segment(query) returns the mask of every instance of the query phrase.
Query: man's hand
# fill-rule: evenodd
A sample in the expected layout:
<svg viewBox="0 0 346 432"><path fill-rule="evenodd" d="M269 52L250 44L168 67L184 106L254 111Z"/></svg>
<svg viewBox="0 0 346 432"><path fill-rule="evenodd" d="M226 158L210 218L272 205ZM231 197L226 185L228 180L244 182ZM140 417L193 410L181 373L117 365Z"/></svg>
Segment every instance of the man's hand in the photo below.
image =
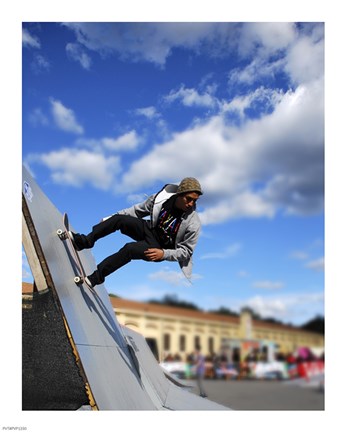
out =
<svg viewBox="0 0 346 432"><path fill-rule="evenodd" d="M162 249L152 248L148 248L144 253L146 257L149 261L159 261L163 259L164 253Z"/></svg>

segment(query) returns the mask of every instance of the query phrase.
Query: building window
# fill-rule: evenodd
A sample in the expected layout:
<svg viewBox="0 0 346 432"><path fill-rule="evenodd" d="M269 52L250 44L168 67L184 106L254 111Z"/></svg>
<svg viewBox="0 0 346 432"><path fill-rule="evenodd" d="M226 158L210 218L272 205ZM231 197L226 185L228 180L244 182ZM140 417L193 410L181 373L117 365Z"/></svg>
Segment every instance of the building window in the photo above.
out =
<svg viewBox="0 0 346 432"><path fill-rule="evenodd" d="M179 349L181 352L185 352L186 348L186 339L185 335L180 335L179 342Z"/></svg>
<svg viewBox="0 0 346 432"><path fill-rule="evenodd" d="M200 340L200 336L196 335L198 336L195 336L194 341L194 348L196 349L200 349L201 347Z"/></svg>
<svg viewBox="0 0 346 432"><path fill-rule="evenodd" d="M210 354L214 353L214 339L213 337L209 337L208 342L208 346L209 352Z"/></svg>
<svg viewBox="0 0 346 432"><path fill-rule="evenodd" d="M165 351L169 351L170 349L170 334L165 333L164 336L164 349Z"/></svg>

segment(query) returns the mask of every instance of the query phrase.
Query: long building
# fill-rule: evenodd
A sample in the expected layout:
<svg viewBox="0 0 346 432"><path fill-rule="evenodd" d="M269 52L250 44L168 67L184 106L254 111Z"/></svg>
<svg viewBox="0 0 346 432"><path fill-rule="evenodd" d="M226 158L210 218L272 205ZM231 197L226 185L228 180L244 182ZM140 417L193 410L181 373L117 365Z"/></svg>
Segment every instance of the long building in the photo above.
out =
<svg viewBox="0 0 346 432"><path fill-rule="evenodd" d="M238 348L243 359L253 348L260 348L264 346L274 346L276 351L286 354L291 353L301 347L307 347L324 351L324 336L320 334L303 330L297 327L254 319L250 311L245 309L241 312L240 316L230 316L156 304L140 302L110 296L111 303L119 322L123 325L129 327L143 335L160 361L169 355L174 356L178 355L183 359L200 345L203 354L218 353L228 347ZM33 284L23 283L23 295L29 296L33 289Z"/></svg>
<svg viewBox="0 0 346 432"><path fill-rule="evenodd" d="M119 322L134 329L143 335L152 346L157 346L159 361L169 354L183 357L194 351L198 344L201 348L204 354L217 353L221 351L226 347L237 347L242 350L241 357L245 357L252 349L267 345L275 346L276 351L286 354L294 352L300 347L318 348L322 352L324 348L324 336L313 332L303 330L292 326L253 319L251 311L243 309L239 317L223 315L155 304L145 303L111 297L111 301Z"/></svg>

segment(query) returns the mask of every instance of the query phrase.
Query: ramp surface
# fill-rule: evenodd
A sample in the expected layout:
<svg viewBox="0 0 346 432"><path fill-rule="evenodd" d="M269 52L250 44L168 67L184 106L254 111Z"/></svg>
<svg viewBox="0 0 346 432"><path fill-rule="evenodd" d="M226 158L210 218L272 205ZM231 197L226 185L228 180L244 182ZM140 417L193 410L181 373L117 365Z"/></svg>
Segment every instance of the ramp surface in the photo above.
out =
<svg viewBox="0 0 346 432"><path fill-rule="evenodd" d="M187 388L182 388L182 384L178 385L167 379L164 371L158 364L143 336L133 330L124 327L124 332L128 340L132 345L136 354L139 364L139 371L143 382L149 394L153 394L152 398L158 400L160 405L167 409L174 410L224 410L228 408L208 400L195 395L188 392Z"/></svg>
<svg viewBox="0 0 346 432"><path fill-rule="evenodd" d="M78 286L73 282L76 275L73 256L68 248L66 241L62 241L57 234L57 229L63 229L61 214L36 183L24 166L23 169L23 195L43 253L53 286L49 288L55 291L61 307L61 312L70 333L70 340L74 347L84 376L98 410L146 410L169 409L226 409L226 408L195 396L168 381L143 338L137 334L121 327L117 320L104 285L97 285L94 292L83 286ZM90 250L79 252L86 274L95 270L96 265Z"/></svg>

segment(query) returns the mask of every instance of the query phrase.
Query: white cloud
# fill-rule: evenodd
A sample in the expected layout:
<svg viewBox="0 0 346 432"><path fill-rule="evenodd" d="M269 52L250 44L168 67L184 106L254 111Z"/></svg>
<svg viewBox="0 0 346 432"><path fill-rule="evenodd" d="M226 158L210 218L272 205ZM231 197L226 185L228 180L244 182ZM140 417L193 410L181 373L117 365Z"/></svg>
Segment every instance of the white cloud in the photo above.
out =
<svg viewBox="0 0 346 432"><path fill-rule="evenodd" d="M192 284L186 278L180 270L177 271L171 270L167 267L156 272L148 274L149 279L155 281L161 281L169 285L178 287L179 286L189 286ZM193 274L191 281L197 280L203 277L197 274Z"/></svg>
<svg viewBox="0 0 346 432"><path fill-rule="evenodd" d="M303 37L298 40L291 48L288 52L287 57L286 71L295 83L304 83L319 79L324 73L324 40L322 39L315 41L310 37Z"/></svg>
<svg viewBox="0 0 346 432"><path fill-rule="evenodd" d="M49 62L45 57L40 54L35 54L31 63L31 67L32 71L36 74L40 74L49 71L51 66Z"/></svg>
<svg viewBox="0 0 346 432"><path fill-rule="evenodd" d="M118 54L121 58L132 61L147 61L163 67L173 48L182 47L199 53L202 47L206 48L211 55L221 55L233 42L233 36L237 29L237 25L232 23L183 22L150 23L65 23L63 24L75 32L78 43L103 55L114 53Z"/></svg>
<svg viewBox="0 0 346 432"><path fill-rule="evenodd" d="M279 103L284 96L283 92L267 88L261 86L250 92L244 95L234 97L231 101L224 101L220 103L221 107L221 112L225 113L229 112L233 112L237 113L242 118L246 118L246 110L252 107L256 107L256 108L261 114L269 112L273 108Z"/></svg>
<svg viewBox="0 0 346 432"><path fill-rule="evenodd" d="M67 148L63 148L59 150L37 155L31 154L27 160L29 164L32 162L38 162L43 164L49 168L52 172L51 176L52 180L56 183L80 187L86 184L89 184L98 189L107 190L113 186L115 176L120 172L120 163L119 158L114 156L110 157L106 157L100 153L93 152L85 150L79 150Z"/></svg>
<svg viewBox="0 0 346 432"><path fill-rule="evenodd" d="M193 175L200 179L206 192L203 200L206 208L202 215L205 223L220 222L229 218L243 216L263 216L272 217L280 207L288 214L312 214L323 210L324 154L324 92L323 69L320 61L323 56L322 43L318 37L299 39L292 24L273 24L268 27L260 25L244 30L243 36L250 31L250 51L254 48L253 43L260 34L261 46L268 52L285 49L287 53L303 52L300 45L305 46L304 59L309 58L307 51L313 51L313 73L304 73L304 67L292 59L300 56L283 57L275 63L277 69L285 67L292 79L298 82L295 76L299 76L304 84L286 92L260 87L253 91L226 101L217 101L212 93L201 93L194 89L182 87L168 96L168 100L179 100L190 106L200 104L220 106L220 114L204 122L196 123L181 133L177 133L133 164L123 178L123 187L131 192L140 186L152 184L157 180L168 181L178 181L182 176ZM254 106L261 106L261 120L247 120L244 111ZM227 117L229 111L238 113L245 123L240 127L231 126ZM276 40L270 41L274 34ZM149 173L143 178L143 172Z"/></svg>
<svg viewBox="0 0 346 432"><path fill-rule="evenodd" d="M294 251L291 255L292 258L297 259L304 262L303 263L304 267L315 271L322 272L324 271L325 263L324 257L321 257L317 259L310 259L310 255L306 252L302 251ZM322 246L321 245L319 240L318 242L314 242L314 243L311 247L313 248Z"/></svg>
<svg viewBox="0 0 346 432"><path fill-rule="evenodd" d="M295 85L304 84L323 77L324 73L324 31L323 24L315 24L310 27L306 26L305 31L298 32L294 23L246 23L241 28L239 42L239 53L246 59L251 60L244 67L235 69L230 72L230 84L241 83L250 85L265 77L272 78L278 74L286 73L290 81Z"/></svg>
<svg viewBox="0 0 346 432"><path fill-rule="evenodd" d="M259 288L263 289L274 290L283 288L284 286L283 282L278 281L262 280L263 281L259 281L253 282L252 286L255 288Z"/></svg>
<svg viewBox="0 0 346 432"><path fill-rule="evenodd" d="M184 276L180 271L161 270L156 272L152 273L148 276L150 280L157 280L161 281L170 285L177 286L183 284L187 284L186 280Z"/></svg>
<svg viewBox="0 0 346 432"><path fill-rule="evenodd" d="M246 305L248 306L256 312L262 317L278 317L283 318L287 317L288 313L288 306L286 302L279 298L274 298L270 299L259 296L256 296L246 301Z"/></svg>
<svg viewBox="0 0 346 432"><path fill-rule="evenodd" d="M238 243L233 243L224 249L224 250L216 252L212 252L201 256L200 259L204 260L205 259L224 259L228 258L233 257L237 254L242 247L242 245Z"/></svg>
<svg viewBox="0 0 346 432"><path fill-rule="evenodd" d="M130 132L126 133L119 137L114 139L112 138L102 138L101 142L104 147L112 151L117 150L117 151L124 150L128 151L131 150L135 150L138 146L140 142L140 138L137 134L135 130L131 130Z"/></svg>
<svg viewBox="0 0 346 432"><path fill-rule="evenodd" d="M136 115L140 115L145 117L149 119L153 119L161 116L160 115L154 106L148 106L150 107L139 108L135 110Z"/></svg>
<svg viewBox="0 0 346 432"><path fill-rule="evenodd" d="M111 137L93 138L84 138L84 137L76 139L76 144L81 147L85 147L95 150L93 151L103 152L107 151L116 152L132 151L136 149L140 143L141 139L135 130L130 131L116 138Z"/></svg>
<svg viewBox="0 0 346 432"><path fill-rule="evenodd" d="M241 307L248 306L256 312L263 318L269 317L298 324L302 324L311 318L311 317L320 313L321 307L323 308L324 302L324 292L316 292L314 293L290 294L279 296L256 296L248 299L248 300L241 302Z"/></svg>
<svg viewBox="0 0 346 432"><path fill-rule="evenodd" d="M36 74L39 74L43 72L47 72L51 67L50 63L44 55L36 53L33 56L30 66L32 71ZM28 29L22 28L22 43L23 47L38 49L41 49L41 45L40 41L38 37L31 34Z"/></svg>
<svg viewBox="0 0 346 432"><path fill-rule="evenodd" d="M246 84L250 85L266 77L273 78L276 74L281 72L285 65L285 54L295 42L297 38L296 28L294 23L244 23L240 28L238 46L238 51L240 56L249 61L244 67L235 69L230 72L230 85L238 83Z"/></svg>
<svg viewBox="0 0 346 432"><path fill-rule="evenodd" d="M84 69L89 70L92 62L90 57L85 51L81 45L76 43L68 43L66 46L66 52L69 57L75 61L79 62Z"/></svg>
<svg viewBox="0 0 346 432"><path fill-rule="evenodd" d="M29 115L29 122L34 126L47 126L49 123L49 121L47 117L42 111L40 108L35 108Z"/></svg>
<svg viewBox="0 0 346 432"><path fill-rule="evenodd" d="M308 259L309 255L306 252L302 251L294 251L293 253L292 251L291 257L295 259L301 260L305 260Z"/></svg>
<svg viewBox="0 0 346 432"><path fill-rule="evenodd" d="M205 192L199 203L202 224L221 223L231 218L248 217L272 217L280 210L287 214L307 215L323 211L324 201L324 88L322 59L323 55L322 30L306 30L303 37L297 35L295 26L290 23L247 26L220 26L217 31L214 25L178 26L182 33L176 34L177 25L131 25L132 42L126 36L127 24L100 26L96 23L65 24L75 31L80 45L103 53L108 52L136 53L135 57L163 64L171 48L187 41L186 46L198 50L201 46L202 40L212 42L215 35L224 36L221 46L227 39L225 28L242 34L239 48L245 56L261 48L256 68L268 64L267 74L285 70L296 83L304 83L285 92L262 87L222 101L215 98L216 86L212 84L199 90L182 85L178 91L171 92L167 99L180 101L188 106L204 105L218 107L220 112L204 121L197 120L183 131L171 134L133 162L117 184L119 191L136 195L157 182L178 182L184 177L193 175L199 179ZM134 129L119 137L105 137L98 139L78 139L77 144L87 146L100 153L138 149L140 138ZM53 115L57 125L64 130L79 134L83 134L83 128L76 119L74 112L58 101L51 100ZM162 35L169 35L164 56L153 59L149 54L149 42L157 38L161 41ZM153 105L135 110L136 114L153 119L159 115ZM261 118L251 119L246 117L246 109L261 107ZM233 122L229 112L237 113L243 120L240 125ZM312 71L304 63L311 50ZM275 61L264 63L270 53L276 53ZM214 33L207 36L206 29ZM124 48L120 47L120 41L124 42Z"/></svg>
<svg viewBox="0 0 346 432"><path fill-rule="evenodd" d="M221 222L230 218L245 216L258 217L263 216L272 217L280 207L288 213L306 214L321 211L323 207L324 155L323 100L323 82L314 82L311 86L299 86L296 91L289 91L277 99L275 108L271 114L264 115L260 120L249 120L240 128L236 128L226 122L222 115L212 117L204 123L198 123L183 132L174 134L172 139L154 147L151 151L135 162L123 177L121 188L130 192L158 181L178 181L185 176L192 175L199 178L205 192L200 204L206 206L201 215L204 223Z"/></svg>
<svg viewBox="0 0 346 432"><path fill-rule="evenodd" d="M243 307L249 307L257 313L263 318L273 318L287 323L291 323L296 325L300 325L306 322L316 315L323 315L324 307L324 291L306 292L302 290L298 293L287 294L280 291L280 294L276 291L270 294L253 296L248 298L244 298L219 296L215 294L200 299L199 306L206 310L217 309L221 305L239 313Z"/></svg>
<svg viewBox="0 0 346 432"><path fill-rule="evenodd" d="M174 91L172 90L167 96L163 97L166 102L171 103L177 100L181 101L183 105L190 107L192 106L203 107L209 107L211 108L217 105L217 99L213 95L208 92L200 93L196 90L192 88L185 88L185 86L181 86L178 90Z"/></svg>
<svg viewBox="0 0 346 432"><path fill-rule="evenodd" d="M323 64L323 24L300 25L300 29L292 22L214 23L210 22L122 23L96 23L64 23L65 26L74 31L77 42L69 44L70 55L83 64L83 55L87 58L87 54L80 55L83 47L98 52L103 58L111 54L115 54L128 61L148 61L164 68L167 59L174 48L182 47L195 53L211 56L227 56L231 52L237 52L240 58L251 61L242 69L235 70L231 77L231 81L243 82L251 84L260 77L271 76L284 70L288 73L292 81L299 84L320 75L319 71ZM194 94L190 95L186 94L185 98L186 104L196 100ZM209 98L205 96L203 103L210 103ZM84 60L86 64L90 60Z"/></svg>
<svg viewBox="0 0 346 432"><path fill-rule="evenodd" d="M28 47L40 49L41 47L41 45L39 39L35 36L31 35L29 31L27 29L23 29L22 32L22 42L23 46Z"/></svg>
<svg viewBox="0 0 346 432"><path fill-rule="evenodd" d="M324 271L324 259L323 257L321 258L307 262L305 265L305 267L316 271Z"/></svg>
<svg viewBox="0 0 346 432"><path fill-rule="evenodd" d="M221 223L227 220L245 217L257 218L258 217L265 217L270 218L274 216L275 212L275 205L268 203L261 197L249 191L246 191L242 193L229 194L232 195L227 199L220 199L216 205L210 205L200 213L202 224L209 225L207 224Z"/></svg>
<svg viewBox="0 0 346 432"><path fill-rule="evenodd" d="M239 50L242 55L247 56L253 54L254 50L259 51L264 55L268 56L280 50L286 49L296 38L296 29L294 23L274 22L269 23L259 22L252 23L244 23L241 28L239 42Z"/></svg>
<svg viewBox="0 0 346 432"><path fill-rule="evenodd" d="M70 132L76 134L84 134L84 129L78 122L73 111L65 106L59 101L52 98L50 100L52 113L55 124L61 129L67 132Z"/></svg>

